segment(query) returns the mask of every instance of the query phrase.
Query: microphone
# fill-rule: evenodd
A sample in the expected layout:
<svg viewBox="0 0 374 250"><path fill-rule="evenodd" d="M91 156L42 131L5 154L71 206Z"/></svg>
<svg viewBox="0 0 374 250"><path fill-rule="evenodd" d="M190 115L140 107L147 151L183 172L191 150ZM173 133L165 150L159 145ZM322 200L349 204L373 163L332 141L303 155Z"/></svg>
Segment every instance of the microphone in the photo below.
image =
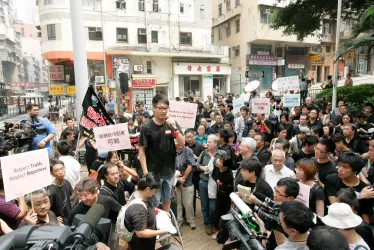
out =
<svg viewBox="0 0 374 250"><path fill-rule="evenodd" d="M79 225L72 235L72 236L74 240L74 244L81 244L87 240L95 229L101 218L104 214L105 210L104 206L100 204L95 204L97 205L92 206L84 217Z"/></svg>

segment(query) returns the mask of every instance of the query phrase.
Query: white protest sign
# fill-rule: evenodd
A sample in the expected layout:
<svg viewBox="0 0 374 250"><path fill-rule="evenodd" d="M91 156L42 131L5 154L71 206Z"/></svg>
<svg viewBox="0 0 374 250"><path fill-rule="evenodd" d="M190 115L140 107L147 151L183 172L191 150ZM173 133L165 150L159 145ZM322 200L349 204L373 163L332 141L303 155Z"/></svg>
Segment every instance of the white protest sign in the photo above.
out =
<svg viewBox="0 0 374 250"><path fill-rule="evenodd" d="M300 94L284 94L283 97L283 106L286 107L293 107L300 106Z"/></svg>
<svg viewBox="0 0 374 250"><path fill-rule="evenodd" d="M168 113L169 117L176 121L180 126L182 128L193 128L195 127L195 123L197 110L198 105L195 103L188 103L182 102L170 101L170 108Z"/></svg>
<svg viewBox="0 0 374 250"><path fill-rule="evenodd" d="M97 147L99 152L104 152L113 151L131 148L131 144L129 136L128 127L127 123L123 123L119 124L100 127L95 127L93 130L95 136L96 142Z"/></svg>
<svg viewBox="0 0 374 250"><path fill-rule="evenodd" d="M266 98L261 98L263 99L252 99L252 113L266 114L270 114L270 99Z"/></svg>
<svg viewBox="0 0 374 250"><path fill-rule="evenodd" d="M5 198L7 202L26 194L50 185L52 182L52 178L50 172L50 167L48 151L47 149L41 149L28 152L6 156L0 158L5 192Z"/></svg>
<svg viewBox="0 0 374 250"><path fill-rule="evenodd" d="M233 100L233 113L235 114L240 112L241 107L245 106L244 105L244 96L240 96L239 98Z"/></svg>
<svg viewBox="0 0 374 250"><path fill-rule="evenodd" d="M299 188L300 186L299 195L294 199L298 201L299 201L303 203L309 208L309 202L310 190L311 188L309 186L299 182Z"/></svg>
<svg viewBox="0 0 374 250"><path fill-rule="evenodd" d="M277 78L278 88L279 91L283 92L293 90L298 91L300 88L300 84L299 77L297 76L292 76L288 77L285 77Z"/></svg>

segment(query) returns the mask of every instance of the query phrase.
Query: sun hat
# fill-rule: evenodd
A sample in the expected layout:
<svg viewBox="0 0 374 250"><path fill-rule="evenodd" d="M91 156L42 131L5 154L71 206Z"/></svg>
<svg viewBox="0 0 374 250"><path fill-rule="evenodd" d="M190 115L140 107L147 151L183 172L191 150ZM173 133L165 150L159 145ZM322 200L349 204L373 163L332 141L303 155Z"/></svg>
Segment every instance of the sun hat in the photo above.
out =
<svg viewBox="0 0 374 250"><path fill-rule="evenodd" d="M322 222L326 225L335 228L339 229L343 229L354 228L362 223L362 218L359 216L353 213L352 209L348 204L344 203L334 203L328 207L328 214L325 216L321 218Z"/></svg>

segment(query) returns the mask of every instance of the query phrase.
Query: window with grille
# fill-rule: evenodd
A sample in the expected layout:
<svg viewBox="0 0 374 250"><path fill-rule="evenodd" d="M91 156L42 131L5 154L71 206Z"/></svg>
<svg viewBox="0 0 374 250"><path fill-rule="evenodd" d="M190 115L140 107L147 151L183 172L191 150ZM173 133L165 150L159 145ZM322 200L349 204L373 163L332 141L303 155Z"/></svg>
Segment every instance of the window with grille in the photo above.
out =
<svg viewBox="0 0 374 250"><path fill-rule="evenodd" d="M192 33L182 32L180 32L180 44L183 45L192 45Z"/></svg>
<svg viewBox="0 0 374 250"><path fill-rule="evenodd" d="M122 1L116 1L116 8L118 9L122 9L126 10L126 2Z"/></svg>
<svg viewBox="0 0 374 250"><path fill-rule="evenodd" d="M260 22L263 24L269 24L271 23L271 19L274 13L272 9L260 9Z"/></svg>
<svg viewBox="0 0 374 250"><path fill-rule="evenodd" d="M128 42L128 32L127 28L117 28L117 42Z"/></svg>
<svg viewBox="0 0 374 250"><path fill-rule="evenodd" d="M237 19L236 22L236 31L237 33L240 32L240 19Z"/></svg>
<svg viewBox="0 0 374 250"><path fill-rule="evenodd" d="M147 74L152 74L152 62L151 61L147 61Z"/></svg>
<svg viewBox="0 0 374 250"><path fill-rule="evenodd" d="M253 54L257 55L259 50L260 51L269 52L269 56L271 53L272 46L271 45L255 44L251 44L251 54Z"/></svg>
<svg viewBox="0 0 374 250"><path fill-rule="evenodd" d="M98 41L102 41L102 31L101 27L88 27L89 39L89 40Z"/></svg>
<svg viewBox="0 0 374 250"><path fill-rule="evenodd" d="M151 39L152 43L158 43L158 31L151 31Z"/></svg>
<svg viewBox="0 0 374 250"><path fill-rule="evenodd" d="M143 0L139 0L138 5L139 11L144 11L145 9L145 1Z"/></svg>
<svg viewBox="0 0 374 250"><path fill-rule="evenodd" d="M56 35L55 24L50 24L48 25L47 26L47 30L48 40L56 40Z"/></svg>
<svg viewBox="0 0 374 250"><path fill-rule="evenodd" d="M153 12L159 12L159 1L157 0L153 0Z"/></svg>
<svg viewBox="0 0 374 250"><path fill-rule="evenodd" d="M140 28L139 30L138 28L138 43L141 44L146 44L147 42L147 34L146 29L144 29Z"/></svg>

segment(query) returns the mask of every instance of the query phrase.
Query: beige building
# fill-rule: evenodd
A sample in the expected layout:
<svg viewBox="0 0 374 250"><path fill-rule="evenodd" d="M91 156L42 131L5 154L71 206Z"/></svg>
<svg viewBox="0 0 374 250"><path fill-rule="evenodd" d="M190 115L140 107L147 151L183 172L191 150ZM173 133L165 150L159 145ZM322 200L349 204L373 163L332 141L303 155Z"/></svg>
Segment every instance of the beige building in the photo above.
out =
<svg viewBox="0 0 374 250"><path fill-rule="evenodd" d="M229 46L229 50L230 64L232 65L231 82L231 92L238 94L240 91L240 86L244 88L246 81L256 80L260 80L261 84L261 88L268 88L276 78L286 76L299 75L302 69L304 75L308 75L309 57L310 48L320 43L316 37L307 37L303 42L299 42L295 36L284 36L281 30L275 30L270 28L269 24L272 16L276 8L280 8L288 4L289 0L283 1L274 6L277 1L273 0L213 0L212 11L213 9L212 40L213 44ZM248 79L246 75L247 70L249 72Z"/></svg>

